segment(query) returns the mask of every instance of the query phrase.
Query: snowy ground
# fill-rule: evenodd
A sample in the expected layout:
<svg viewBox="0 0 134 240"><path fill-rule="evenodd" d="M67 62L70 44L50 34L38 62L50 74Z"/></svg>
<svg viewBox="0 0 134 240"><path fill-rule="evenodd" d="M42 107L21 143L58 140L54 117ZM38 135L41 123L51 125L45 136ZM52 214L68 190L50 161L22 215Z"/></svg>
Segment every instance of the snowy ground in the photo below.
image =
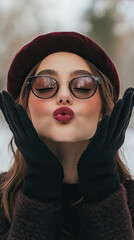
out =
<svg viewBox="0 0 134 240"><path fill-rule="evenodd" d="M1 120L0 123L0 172L7 171L10 167L12 164L12 153L10 149L8 151L8 145L10 140L12 136L12 134L7 124ZM130 171L133 176L134 176L134 128L128 128L126 132L125 141L123 145L120 150L120 155L122 159L122 161L126 164ZM123 157L122 153L124 154L125 158Z"/></svg>

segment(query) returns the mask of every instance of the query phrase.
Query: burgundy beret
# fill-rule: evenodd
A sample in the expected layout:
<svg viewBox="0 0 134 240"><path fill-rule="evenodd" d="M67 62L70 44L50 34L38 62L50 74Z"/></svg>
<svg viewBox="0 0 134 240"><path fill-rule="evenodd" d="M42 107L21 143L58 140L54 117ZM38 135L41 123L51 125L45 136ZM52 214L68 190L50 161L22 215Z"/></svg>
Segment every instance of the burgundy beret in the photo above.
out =
<svg viewBox="0 0 134 240"><path fill-rule="evenodd" d="M88 37L76 32L67 32L63 31L61 32L53 32L38 36L29 43L24 46L15 56L12 62L8 72L7 86L7 90L12 96L14 100L18 97L22 86L25 79L28 74L33 67L40 61L50 54L56 52L60 52L65 51L74 53L84 58L92 63L108 77L114 87L116 94L117 99L114 100L117 101L119 97L120 85L119 78L117 72L113 63L105 52L101 47Z"/></svg>

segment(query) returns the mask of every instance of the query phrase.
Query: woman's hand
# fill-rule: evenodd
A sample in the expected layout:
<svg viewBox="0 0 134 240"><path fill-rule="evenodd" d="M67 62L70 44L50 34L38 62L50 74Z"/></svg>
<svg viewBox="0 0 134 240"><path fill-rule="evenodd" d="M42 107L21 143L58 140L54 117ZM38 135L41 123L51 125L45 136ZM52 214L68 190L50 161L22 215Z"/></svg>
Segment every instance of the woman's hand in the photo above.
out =
<svg viewBox="0 0 134 240"><path fill-rule="evenodd" d="M134 104L134 88L128 88L125 92L123 98L118 101L115 105L113 109L110 117L106 114L98 126L97 130L87 147L83 153L77 165L78 172L80 181L80 187L83 194L88 202L91 201L96 202L100 201L112 193L119 189L119 184L120 180L118 175L114 172L117 165L115 160L115 156L117 152L122 145L124 141L125 137L125 133L129 123L133 108Z"/></svg>
<svg viewBox="0 0 134 240"><path fill-rule="evenodd" d="M24 180L22 186L23 192L27 195L42 201L51 200L60 200L62 193L62 184L64 176L64 172L62 167L59 161L47 147L41 139L37 133L32 123L23 107L18 102L15 106L12 96L6 91L2 91L0 94L0 107L7 122L14 136L15 143L17 147L21 153L27 165L27 176Z"/></svg>

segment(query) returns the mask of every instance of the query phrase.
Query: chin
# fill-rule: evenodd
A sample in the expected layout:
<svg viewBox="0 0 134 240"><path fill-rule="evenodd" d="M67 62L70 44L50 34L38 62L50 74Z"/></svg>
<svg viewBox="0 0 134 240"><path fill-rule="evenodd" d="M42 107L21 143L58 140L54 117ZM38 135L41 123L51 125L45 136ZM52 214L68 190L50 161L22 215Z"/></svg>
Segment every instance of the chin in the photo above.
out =
<svg viewBox="0 0 134 240"><path fill-rule="evenodd" d="M55 136L44 136L40 135L40 138L43 140L47 140L45 139L55 142L76 142L81 140L77 138L74 138L70 136L67 137L67 135L66 137L64 133L64 136L60 136L62 135L58 136L58 134Z"/></svg>
<svg viewBox="0 0 134 240"><path fill-rule="evenodd" d="M52 141L57 142L75 142L77 140L74 140L71 138L70 137L68 138L64 136L62 137L57 137L59 138L55 137L51 138Z"/></svg>

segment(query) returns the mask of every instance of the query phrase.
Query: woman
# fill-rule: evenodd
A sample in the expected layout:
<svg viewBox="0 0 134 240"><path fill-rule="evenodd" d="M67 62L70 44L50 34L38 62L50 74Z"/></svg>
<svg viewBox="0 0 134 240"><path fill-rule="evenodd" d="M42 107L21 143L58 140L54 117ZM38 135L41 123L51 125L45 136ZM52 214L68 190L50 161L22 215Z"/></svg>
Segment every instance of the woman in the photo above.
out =
<svg viewBox="0 0 134 240"><path fill-rule="evenodd" d="M11 145L14 155L14 162L9 171L0 175L1 187L0 234L1 239L18 239L33 240L38 239L42 240L55 239L61 240L115 239L127 240L134 239L134 180L120 158L118 152L124 141L126 130L131 116L134 103L134 88L128 88L125 92L123 98L118 101L120 85L117 72L112 62L105 52L91 39L79 33L73 32L52 32L38 37L21 49L14 58L8 73L7 90L0 93L0 107L13 135ZM16 152L13 147L13 138L17 148Z"/></svg>

